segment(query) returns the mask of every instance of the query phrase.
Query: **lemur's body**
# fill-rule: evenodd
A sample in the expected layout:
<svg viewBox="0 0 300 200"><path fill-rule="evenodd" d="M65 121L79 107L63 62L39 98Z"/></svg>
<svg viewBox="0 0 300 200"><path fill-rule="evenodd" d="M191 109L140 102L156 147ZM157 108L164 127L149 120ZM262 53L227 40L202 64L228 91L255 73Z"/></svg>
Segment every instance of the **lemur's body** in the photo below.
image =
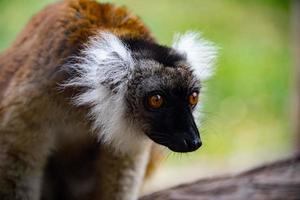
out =
<svg viewBox="0 0 300 200"><path fill-rule="evenodd" d="M136 199L143 179L153 143L147 137L176 151L193 151L201 145L197 143L187 144L185 139L184 146L173 143L167 144L161 140L159 135L152 134L152 125L156 131L158 124L146 111L136 112L140 105L138 97L144 95L140 90L143 85L155 89L156 85L151 83L160 72L165 75L160 80L161 84L174 85L174 92L181 92L186 88L192 87L198 90L198 81L183 61L187 61L185 56L171 49L157 45L146 26L136 17L123 8L108 4L101 4L86 0L71 0L57 3L49 6L32 19L10 48L0 55L0 200L70 199L132 200ZM182 51L180 41L175 46ZM181 67L173 67L179 63ZM208 50L214 50L208 45ZM157 65L152 69L151 64ZM192 122L184 120L186 124ZM151 124L153 120L157 125ZM93 80L99 76L99 80ZM141 123L145 127L139 127Z"/></svg>

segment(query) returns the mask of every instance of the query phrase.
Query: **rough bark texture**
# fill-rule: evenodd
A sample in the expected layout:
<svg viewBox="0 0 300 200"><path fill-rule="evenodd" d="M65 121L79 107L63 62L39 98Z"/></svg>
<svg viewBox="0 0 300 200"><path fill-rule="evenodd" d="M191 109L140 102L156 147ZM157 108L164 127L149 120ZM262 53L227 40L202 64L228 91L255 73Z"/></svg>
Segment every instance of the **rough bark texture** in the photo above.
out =
<svg viewBox="0 0 300 200"><path fill-rule="evenodd" d="M296 157L266 165L234 176L227 176L200 180L196 182L179 186L152 194L141 198L140 200L300 200L300 155L296 156Z"/></svg>

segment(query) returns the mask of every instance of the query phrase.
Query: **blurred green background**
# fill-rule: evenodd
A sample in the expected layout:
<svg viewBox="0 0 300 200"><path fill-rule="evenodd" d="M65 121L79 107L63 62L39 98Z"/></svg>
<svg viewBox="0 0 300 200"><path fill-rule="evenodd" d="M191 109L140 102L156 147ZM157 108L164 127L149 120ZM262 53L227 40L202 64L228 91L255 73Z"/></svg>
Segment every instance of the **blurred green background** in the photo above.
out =
<svg viewBox="0 0 300 200"><path fill-rule="evenodd" d="M200 177L227 172L234 172L288 155L292 148L291 102L292 90L292 64L290 14L289 1L275 0L145 0L110 0L120 5L125 5L142 18L162 44L170 44L174 33L189 30L201 31L206 38L214 42L220 47L217 75L207 84L207 88L204 110L205 115L201 130L204 145L198 152L190 154L172 154L163 163L162 170L157 177L164 180L169 178L172 183L161 183L170 185L183 181L182 175L188 180ZM4 50L9 45L31 16L53 0L0 0L0 50Z"/></svg>

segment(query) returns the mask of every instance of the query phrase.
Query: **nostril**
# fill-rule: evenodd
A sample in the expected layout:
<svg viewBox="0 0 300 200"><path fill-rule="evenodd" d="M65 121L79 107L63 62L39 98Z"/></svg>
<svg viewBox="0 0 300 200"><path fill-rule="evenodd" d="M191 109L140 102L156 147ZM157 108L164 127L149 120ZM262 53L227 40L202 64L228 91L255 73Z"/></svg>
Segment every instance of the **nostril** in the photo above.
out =
<svg viewBox="0 0 300 200"><path fill-rule="evenodd" d="M195 139L191 141L190 146L193 150L195 150L201 147L202 146L202 142L198 139Z"/></svg>
<svg viewBox="0 0 300 200"><path fill-rule="evenodd" d="M195 140L195 146L198 148L202 146L202 141L198 140Z"/></svg>

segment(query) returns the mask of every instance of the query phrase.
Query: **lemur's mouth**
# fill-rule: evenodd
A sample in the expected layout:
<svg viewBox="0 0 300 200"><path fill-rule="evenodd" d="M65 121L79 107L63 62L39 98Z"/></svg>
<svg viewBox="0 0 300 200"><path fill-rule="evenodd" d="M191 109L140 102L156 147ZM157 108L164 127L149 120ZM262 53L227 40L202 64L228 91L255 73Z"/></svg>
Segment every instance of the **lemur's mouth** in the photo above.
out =
<svg viewBox="0 0 300 200"><path fill-rule="evenodd" d="M198 149L202 146L202 143L200 139L196 139L190 140L184 139L182 140L177 142L172 145L168 146L169 149L175 152L183 152L181 153L188 152L192 152Z"/></svg>
<svg viewBox="0 0 300 200"><path fill-rule="evenodd" d="M177 133L171 137L170 136L169 134L158 132L152 132L150 133L146 133L147 136L156 143L165 146L171 150L171 151L184 153L186 152L190 152L194 151L198 149L202 146L202 143L200 138L197 134L193 133L193 134L185 132L183 133ZM198 134L198 129L197 132Z"/></svg>

